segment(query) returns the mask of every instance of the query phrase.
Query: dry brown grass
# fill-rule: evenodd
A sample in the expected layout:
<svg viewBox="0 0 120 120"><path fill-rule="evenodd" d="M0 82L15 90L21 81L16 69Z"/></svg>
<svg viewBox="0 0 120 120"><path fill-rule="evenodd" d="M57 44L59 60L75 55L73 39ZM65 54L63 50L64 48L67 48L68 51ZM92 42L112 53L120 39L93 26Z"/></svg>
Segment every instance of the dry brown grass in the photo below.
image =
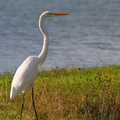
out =
<svg viewBox="0 0 120 120"><path fill-rule="evenodd" d="M120 118L120 67L118 66L110 66L108 67L104 67L84 69L76 69L64 70L66 69L61 70L57 69L50 71L44 71L40 72L37 79L35 83L35 97L36 107L38 114L40 120L119 120ZM7 74L9 75L4 75L0 77L0 85L2 85L3 83L1 80L6 80L3 85L0 89L0 98L0 116L6 120L13 120L11 119L17 120L19 117L20 110L21 104L21 95L18 95L13 101L9 101L9 95L10 83L12 76L11 74ZM23 116L23 120L30 120L35 119L34 114L34 113L31 102L31 90L27 90L29 91L26 91L25 102L25 107Z"/></svg>

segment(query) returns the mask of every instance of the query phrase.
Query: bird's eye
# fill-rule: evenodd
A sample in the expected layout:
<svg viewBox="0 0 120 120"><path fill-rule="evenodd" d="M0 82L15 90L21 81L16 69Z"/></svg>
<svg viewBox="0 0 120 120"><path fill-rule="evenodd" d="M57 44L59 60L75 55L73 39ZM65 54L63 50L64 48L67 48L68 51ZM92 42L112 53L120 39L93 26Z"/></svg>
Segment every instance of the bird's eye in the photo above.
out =
<svg viewBox="0 0 120 120"><path fill-rule="evenodd" d="M53 13L49 13L49 15L55 15Z"/></svg>

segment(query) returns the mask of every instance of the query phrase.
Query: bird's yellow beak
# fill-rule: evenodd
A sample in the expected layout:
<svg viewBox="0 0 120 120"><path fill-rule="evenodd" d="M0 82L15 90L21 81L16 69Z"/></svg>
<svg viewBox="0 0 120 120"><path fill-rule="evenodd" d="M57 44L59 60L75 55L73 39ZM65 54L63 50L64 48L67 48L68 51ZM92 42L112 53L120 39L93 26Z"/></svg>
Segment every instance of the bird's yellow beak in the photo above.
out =
<svg viewBox="0 0 120 120"><path fill-rule="evenodd" d="M70 15L67 13L52 13L56 16L60 16L65 15Z"/></svg>

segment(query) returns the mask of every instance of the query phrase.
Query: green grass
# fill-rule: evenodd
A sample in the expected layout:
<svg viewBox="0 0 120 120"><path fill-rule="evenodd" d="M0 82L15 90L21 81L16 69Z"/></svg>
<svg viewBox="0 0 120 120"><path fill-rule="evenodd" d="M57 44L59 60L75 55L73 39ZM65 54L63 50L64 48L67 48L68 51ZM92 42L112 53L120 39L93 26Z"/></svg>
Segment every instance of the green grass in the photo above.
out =
<svg viewBox="0 0 120 120"><path fill-rule="evenodd" d="M79 69L81 68L73 69L59 69L57 68L50 71L43 71L39 72L37 79L35 82L34 90L35 92L35 98L37 113L38 111L39 120L119 120L120 118L120 67L118 66L107 66L103 67L85 68ZM11 82L13 77L13 74L9 73L5 73L1 75L0 76L0 119L3 120L17 120L19 119L21 104L21 99L22 101L21 94L20 94L12 101L9 100L9 95ZM31 102L31 90L27 90L26 92L25 101L25 108L23 114L23 119L21 120L31 120L35 119L34 113Z"/></svg>

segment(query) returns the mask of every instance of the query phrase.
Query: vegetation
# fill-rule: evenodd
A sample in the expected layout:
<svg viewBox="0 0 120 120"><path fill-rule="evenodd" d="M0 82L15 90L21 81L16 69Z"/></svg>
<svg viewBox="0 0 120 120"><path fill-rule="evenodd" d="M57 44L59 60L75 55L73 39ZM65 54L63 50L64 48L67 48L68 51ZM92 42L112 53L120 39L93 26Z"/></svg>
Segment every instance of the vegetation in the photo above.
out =
<svg viewBox="0 0 120 120"><path fill-rule="evenodd" d="M118 66L107 66L105 67L85 68L65 69L59 69L57 68L50 71L43 71L39 72L34 88L35 96L36 107L38 114L40 120L119 120L120 118L120 67ZM13 74L9 73L5 73L0 75L0 116L1 120L18 120L19 118L21 106L21 101L22 99L21 94L16 97L13 101L10 101L9 98L10 87L13 76ZM35 118L34 113L31 102L31 90L27 90L26 92L25 101L25 107L23 113L23 120L34 120Z"/></svg>

